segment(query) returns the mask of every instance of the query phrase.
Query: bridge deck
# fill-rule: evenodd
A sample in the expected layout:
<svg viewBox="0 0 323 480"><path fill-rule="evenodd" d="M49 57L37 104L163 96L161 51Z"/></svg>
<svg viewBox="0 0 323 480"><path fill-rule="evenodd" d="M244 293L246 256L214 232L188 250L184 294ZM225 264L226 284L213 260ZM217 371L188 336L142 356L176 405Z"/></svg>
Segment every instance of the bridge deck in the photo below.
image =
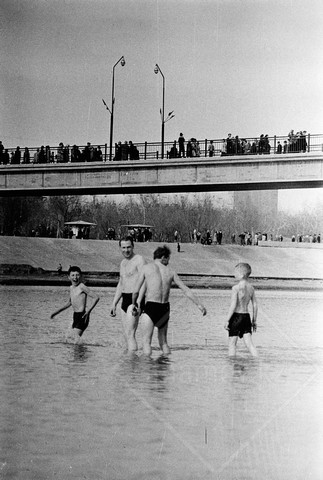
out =
<svg viewBox="0 0 323 480"><path fill-rule="evenodd" d="M275 155L246 155L239 157L203 157L184 159L169 159L159 160L50 164L8 165L0 165L0 196L25 195L93 194L159 193L166 192L221 191L267 189L308 188L323 187L323 152L318 153L310 153Z"/></svg>

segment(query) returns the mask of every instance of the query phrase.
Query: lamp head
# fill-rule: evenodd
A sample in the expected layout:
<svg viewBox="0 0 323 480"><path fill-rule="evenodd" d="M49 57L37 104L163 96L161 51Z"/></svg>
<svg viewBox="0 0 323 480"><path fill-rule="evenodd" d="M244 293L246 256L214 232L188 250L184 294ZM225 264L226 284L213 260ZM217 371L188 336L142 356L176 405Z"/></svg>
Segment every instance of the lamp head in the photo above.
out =
<svg viewBox="0 0 323 480"><path fill-rule="evenodd" d="M154 69L154 73L157 74L158 74L159 70L159 68L157 64L156 64Z"/></svg>
<svg viewBox="0 0 323 480"><path fill-rule="evenodd" d="M125 61L124 57L122 57L121 62L121 66L124 66L126 62Z"/></svg>

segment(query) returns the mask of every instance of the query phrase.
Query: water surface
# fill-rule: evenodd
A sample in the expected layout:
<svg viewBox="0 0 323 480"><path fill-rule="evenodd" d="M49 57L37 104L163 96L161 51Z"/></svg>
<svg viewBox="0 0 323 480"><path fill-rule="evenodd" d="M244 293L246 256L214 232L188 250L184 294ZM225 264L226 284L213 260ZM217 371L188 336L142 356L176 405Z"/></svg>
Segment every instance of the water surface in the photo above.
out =
<svg viewBox="0 0 323 480"><path fill-rule="evenodd" d="M2 313L0 322L1 346L0 356L1 418L1 443L0 478L20 480L68 479L149 480L217 479L240 480L278 479L287 480L322 479L323 471L320 460L322 451L322 326L323 294L316 292L258 292L260 310L257 331L253 339L259 351L259 359L250 358L242 342L238 342L238 356L233 360L227 357L227 337L223 325L230 299L230 291L196 290L209 311L205 318L177 289L171 294L172 316L169 328L169 338L172 354L166 358L160 355L155 338L152 359L145 359L142 354L140 326L138 332L139 352L131 356L124 353L119 311L116 318L109 317L108 313L115 289L95 289L101 296L101 301L92 313L90 325L84 336L84 345L78 346L64 343L64 333L71 323L72 313L69 309L50 321L49 314L66 301L68 289L60 287L8 287L1 288Z"/></svg>

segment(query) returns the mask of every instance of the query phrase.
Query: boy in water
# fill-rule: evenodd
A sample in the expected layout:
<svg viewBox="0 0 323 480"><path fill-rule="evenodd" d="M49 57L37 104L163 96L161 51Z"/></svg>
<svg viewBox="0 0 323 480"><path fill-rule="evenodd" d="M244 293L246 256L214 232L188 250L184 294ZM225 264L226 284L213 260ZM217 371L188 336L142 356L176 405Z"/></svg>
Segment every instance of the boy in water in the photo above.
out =
<svg viewBox="0 0 323 480"><path fill-rule="evenodd" d="M235 277L238 281L238 284L232 287L231 303L224 328L229 331L229 356L235 356L238 337L243 338L245 344L252 356L258 356L257 350L253 344L251 335L252 331L256 331L257 325L256 323L258 311L254 288L248 281L251 271L250 265L246 263L238 263L235 268ZM248 305L251 301L252 307L252 321L248 312Z"/></svg>
<svg viewBox="0 0 323 480"><path fill-rule="evenodd" d="M52 319L61 312L72 306L74 312L73 315L73 321L72 328L74 335L75 343L79 343L81 337L88 326L89 322L90 313L99 301L99 297L90 291L90 289L81 282L81 269L77 266L70 266L68 273L69 278L71 282L70 291L70 297L68 302L63 306L51 314L50 318ZM87 308L87 297L93 298L93 302L90 308Z"/></svg>

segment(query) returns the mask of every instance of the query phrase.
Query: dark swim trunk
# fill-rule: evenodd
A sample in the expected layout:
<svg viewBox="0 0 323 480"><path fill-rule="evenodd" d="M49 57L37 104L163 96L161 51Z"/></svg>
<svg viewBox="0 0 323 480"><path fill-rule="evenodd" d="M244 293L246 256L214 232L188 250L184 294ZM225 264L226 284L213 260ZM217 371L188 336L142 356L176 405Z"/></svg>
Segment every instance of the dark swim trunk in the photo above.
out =
<svg viewBox="0 0 323 480"><path fill-rule="evenodd" d="M159 328L163 328L168 323L169 319L170 311L170 307L169 303L165 303L151 302L150 301L146 303L145 308L145 313L149 316L153 323L155 327Z"/></svg>
<svg viewBox="0 0 323 480"><path fill-rule="evenodd" d="M126 313L129 306L130 305L132 305L132 293L122 293L122 300L121 309ZM143 298L140 305L141 313L144 311L145 305L145 298Z"/></svg>
<svg viewBox="0 0 323 480"><path fill-rule="evenodd" d="M229 337L235 336L239 336L241 339L245 333L252 333L252 326L251 322L250 315L249 313L240 313L234 312L229 322Z"/></svg>
<svg viewBox="0 0 323 480"><path fill-rule="evenodd" d="M78 329L82 331L82 333L85 331L89 324L89 316L88 316L86 321L83 317L83 316L85 313L85 311L81 312L74 312L73 315L73 321L72 328L74 328Z"/></svg>

